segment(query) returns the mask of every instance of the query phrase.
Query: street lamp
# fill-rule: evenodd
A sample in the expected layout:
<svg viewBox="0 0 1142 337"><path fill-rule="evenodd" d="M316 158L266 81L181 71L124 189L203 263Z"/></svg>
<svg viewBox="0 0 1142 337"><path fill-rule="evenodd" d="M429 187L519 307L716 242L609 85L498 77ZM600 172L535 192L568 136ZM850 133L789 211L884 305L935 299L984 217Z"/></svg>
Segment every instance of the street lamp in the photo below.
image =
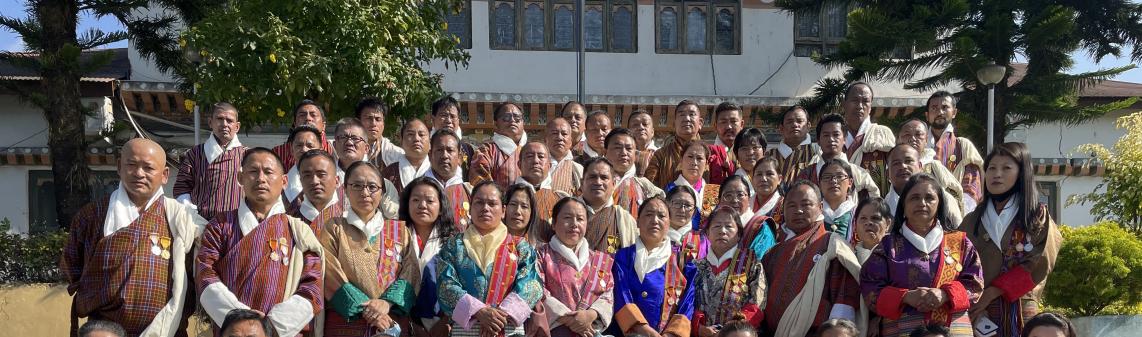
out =
<svg viewBox="0 0 1142 337"><path fill-rule="evenodd" d="M993 61L991 63L977 70L976 73L977 79L980 83L989 87L988 92L987 133L987 143L986 145L987 153L991 153L994 145L994 140L995 114L994 107L995 103L994 90L995 84L999 83L1003 78L1007 70L1005 66L995 64Z"/></svg>
<svg viewBox="0 0 1142 337"><path fill-rule="evenodd" d="M194 50L193 48L183 47L183 56L192 66L197 67L202 62L202 58L198 51ZM201 127L200 120L200 108L198 104L195 104L193 110L193 121L194 125L193 129L194 139L194 144L200 144L200 134L199 132ZM192 95L197 96L197 88L192 85Z"/></svg>

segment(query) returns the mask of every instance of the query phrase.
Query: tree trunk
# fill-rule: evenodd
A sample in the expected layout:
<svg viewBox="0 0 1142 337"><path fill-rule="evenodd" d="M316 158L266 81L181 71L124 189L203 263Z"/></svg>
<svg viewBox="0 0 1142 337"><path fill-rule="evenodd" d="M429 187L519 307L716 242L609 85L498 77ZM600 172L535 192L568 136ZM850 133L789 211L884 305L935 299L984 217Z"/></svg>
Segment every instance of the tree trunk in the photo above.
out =
<svg viewBox="0 0 1142 337"><path fill-rule="evenodd" d="M48 123L49 138L58 224L62 228L67 228L80 208L89 202L91 194L91 172L87 164L84 130L85 115L81 102L79 63L80 51L77 42L76 32L78 8L76 1L58 0L41 0L35 4L35 13L42 28L41 45L41 59L43 63L41 84L45 99L43 110Z"/></svg>

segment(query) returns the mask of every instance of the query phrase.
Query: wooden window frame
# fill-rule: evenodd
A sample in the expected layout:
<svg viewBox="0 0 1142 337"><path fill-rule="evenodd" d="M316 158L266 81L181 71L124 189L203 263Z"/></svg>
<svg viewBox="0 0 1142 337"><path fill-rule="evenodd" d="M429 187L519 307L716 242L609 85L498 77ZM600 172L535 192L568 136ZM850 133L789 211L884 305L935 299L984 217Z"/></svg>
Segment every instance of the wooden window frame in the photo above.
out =
<svg viewBox="0 0 1142 337"><path fill-rule="evenodd" d="M467 29L463 31L459 37L460 39L457 44L458 47L462 49L472 49L473 30L472 7L472 0L462 1L462 8L459 13L447 13L446 17L453 17L459 15L467 20Z"/></svg>
<svg viewBox="0 0 1142 337"><path fill-rule="evenodd" d="M813 46L819 48L821 55L827 55L830 48L837 48L844 38L828 37L828 31L831 26L828 19L826 8L822 8L818 13L817 20L819 36L815 37L806 37L800 35L800 20L797 15L794 15L793 31L794 37L794 47L795 57L811 57L814 55L801 55L795 53L798 46ZM847 25L847 13L851 12L853 8L849 8L845 13L846 17L843 24Z"/></svg>
<svg viewBox="0 0 1142 337"><path fill-rule="evenodd" d="M577 51L579 42L578 25L579 18L574 16L575 26L574 42L571 48L556 48L555 43L555 13L557 8L569 7L574 11L579 3L574 0L490 0L488 9L489 31L489 48L493 50L538 51ZM601 10L602 18L602 49L588 49L587 52L606 53L637 53L638 47L638 4L636 0L591 0L586 2L587 7L597 7ZM539 2L544 12L544 43L542 47L527 47L525 43L525 12L528 6ZM495 11L503 3L511 4L513 11L515 38L511 46L496 45L496 20ZM613 15L618 7L627 7L631 9L631 48L613 48Z"/></svg>
<svg viewBox="0 0 1142 337"><path fill-rule="evenodd" d="M742 35L741 30L742 12L741 1L731 0L656 0L654 13L655 19L654 29L655 33L655 51L659 54L701 54L724 55L741 55ZM692 8L702 8L706 19L705 42L705 48L698 50L688 50L687 31L690 24L688 20L688 14ZM733 28L733 36L734 46L732 50L721 50L716 46L717 30L717 13L723 9L730 9L734 17ZM678 16L678 30L675 42L679 48L671 49L663 48L661 41L661 25L660 14L664 8L672 8Z"/></svg>

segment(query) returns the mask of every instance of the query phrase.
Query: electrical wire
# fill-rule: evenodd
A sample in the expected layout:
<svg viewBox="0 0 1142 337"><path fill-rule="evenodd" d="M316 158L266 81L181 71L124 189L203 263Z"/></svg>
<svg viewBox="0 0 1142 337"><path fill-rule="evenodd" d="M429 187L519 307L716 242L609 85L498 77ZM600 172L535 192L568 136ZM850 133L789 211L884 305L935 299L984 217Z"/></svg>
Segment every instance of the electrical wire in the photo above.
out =
<svg viewBox="0 0 1142 337"><path fill-rule="evenodd" d="M790 52L780 66L775 70L752 91L747 95L754 95L762 87L766 84L774 77L778 74L794 55L794 50L791 50Z"/></svg>

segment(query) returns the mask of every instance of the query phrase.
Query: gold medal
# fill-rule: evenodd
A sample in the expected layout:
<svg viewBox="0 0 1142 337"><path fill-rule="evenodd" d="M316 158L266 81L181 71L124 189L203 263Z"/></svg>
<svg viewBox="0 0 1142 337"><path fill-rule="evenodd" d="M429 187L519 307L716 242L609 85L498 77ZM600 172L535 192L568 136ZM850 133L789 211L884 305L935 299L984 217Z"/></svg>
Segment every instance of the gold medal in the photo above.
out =
<svg viewBox="0 0 1142 337"><path fill-rule="evenodd" d="M955 268L957 272L962 272L963 268L962 264L956 264Z"/></svg>
<svg viewBox="0 0 1142 337"><path fill-rule="evenodd" d="M510 260L515 261L519 258L518 257L517 254L513 253L509 255Z"/></svg>
<svg viewBox="0 0 1142 337"><path fill-rule="evenodd" d="M390 249L386 249L384 252L385 255L389 257L392 257L393 255L393 251Z"/></svg>
<svg viewBox="0 0 1142 337"><path fill-rule="evenodd" d="M273 261L279 261L281 258L278 252L275 249L270 255L270 259Z"/></svg>
<svg viewBox="0 0 1142 337"><path fill-rule="evenodd" d="M269 239L268 244L271 250L270 257L271 260L275 261L279 261L280 257L279 252L278 254L279 245L279 241L275 240L270 240Z"/></svg>
<svg viewBox="0 0 1142 337"><path fill-rule="evenodd" d="M161 252L161 257L168 260L171 258L171 254L169 251L165 251L165 250Z"/></svg>
<svg viewBox="0 0 1142 337"><path fill-rule="evenodd" d="M170 249L171 243L171 238L167 237L160 237L158 241L161 249L161 257L164 259L170 259L171 255Z"/></svg>

